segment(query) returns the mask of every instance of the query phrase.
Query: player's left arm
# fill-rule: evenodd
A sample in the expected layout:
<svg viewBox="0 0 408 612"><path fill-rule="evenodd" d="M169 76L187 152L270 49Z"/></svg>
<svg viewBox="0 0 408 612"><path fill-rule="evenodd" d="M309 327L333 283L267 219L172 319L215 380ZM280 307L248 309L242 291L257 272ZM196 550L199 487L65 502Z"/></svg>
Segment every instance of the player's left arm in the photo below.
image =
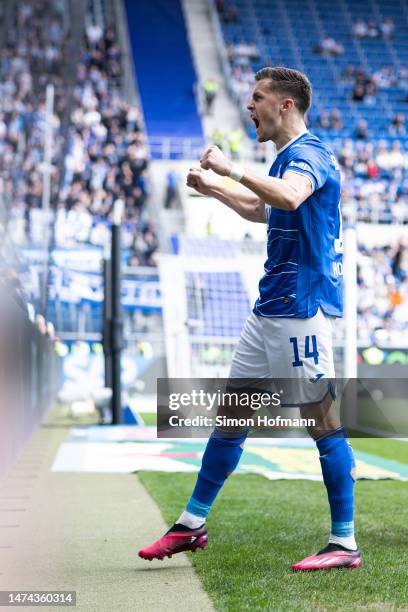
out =
<svg viewBox="0 0 408 612"><path fill-rule="evenodd" d="M296 210L313 192L312 180L306 175L289 170L285 172L283 178L269 177L262 177L244 168L244 174L239 182L245 186L258 196L263 202L277 208L290 211ZM211 146L205 152L201 161L201 167L204 169L211 169L218 174L222 176L229 176L233 163L215 146Z"/></svg>

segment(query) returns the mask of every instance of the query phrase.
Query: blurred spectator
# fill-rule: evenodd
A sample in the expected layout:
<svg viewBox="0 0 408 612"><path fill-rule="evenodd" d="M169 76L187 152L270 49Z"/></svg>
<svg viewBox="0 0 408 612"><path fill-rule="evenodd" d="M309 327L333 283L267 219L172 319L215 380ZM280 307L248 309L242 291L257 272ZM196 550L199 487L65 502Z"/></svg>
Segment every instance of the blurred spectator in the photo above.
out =
<svg viewBox="0 0 408 612"><path fill-rule="evenodd" d="M387 18L380 24L380 28L381 32L383 38L388 39L392 37L394 30L395 27L392 18Z"/></svg>
<svg viewBox="0 0 408 612"><path fill-rule="evenodd" d="M389 129L390 134L394 136L404 136L407 134L405 122L405 115L402 113L396 113L392 119Z"/></svg>
<svg viewBox="0 0 408 612"><path fill-rule="evenodd" d="M255 147L254 158L256 162L265 164L268 161L267 156L267 150L266 143L264 142L259 142L255 141Z"/></svg>
<svg viewBox="0 0 408 612"><path fill-rule="evenodd" d="M345 82L352 82L354 78L355 72L355 66L351 64L347 64L344 68L342 75L342 77Z"/></svg>
<svg viewBox="0 0 408 612"><path fill-rule="evenodd" d="M212 133L211 135L211 139L214 145L216 145L222 151L225 145L225 138L223 133L217 128L215 128Z"/></svg>
<svg viewBox="0 0 408 612"><path fill-rule="evenodd" d="M380 36L380 31L374 19L370 19L368 23L367 28L367 37L372 39L377 38Z"/></svg>
<svg viewBox="0 0 408 612"><path fill-rule="evenodd" d="M353 90L352 95L352 100L356 102L360 102L364 101L366 93L365 87L361 84L356 84Z"/></svg>
<svg viewBox="0 0 408 612"><path fill-rule="evenodd" d="M244 135L241 129L236 129L231 132L228 136L228 145L230 154L232 159L235 160L239 159L241 155L242 142L244 137Z"/></svg>
<svg viewBox="0 0 408 612"><path fill-rule="evenodd" d="M367 36L367 30L368 32L367 24L363 19L359 18L353 25L352 30L353 35L357 38L363 38Z"/></svg>
<svg viewBox="0 0 408 612"><path fill-rule="evenodd" d="M204 81L203 85L203 89L205 105L205 115L212 115L212 109L219 87L218 82L214 78L210 77Z"/></svg>
<svg viewBox="0 0 408 612"><path fill-rule="evenodd" d="M343 128L343 124L340 111L336 108L334 108L329 111L324 109L319 116L319 121L318 126L327 129L340 130Z"/></svg>
<svg viewBox="0 0 408 612"><path fill-rule="evenodd" d="M380 35L385 39L389 39L393 34L395 27L392 18L387 18L382 22L378 25L374 19L369 20L368 24L364 19L360 18L352 25L352 32L354 37L359 38L372 38L372 39L380 37Z"/></svg>
<svg viewBox="0 0 408 612"><path fill-rule="evenodd" d="M177 199L178 193L179 176L175 169L171 168L168 172L166 176L166 193L164 207L167 209L172 207L173 202Z"/></svg>
<svg viewBox="0 0 408 612"><path fill-rule="evenodd" d="M216 8L219 15L221 19L224 23L239 23L239 15L237 7L231 2L225 3L225 0L216 0Z"/></svg>
<svg viewBox="0 0 408 612"><path fill-rule="evenodd" d="M92 21L88 23L86 29L86 33L88 41L91 48L95 47L100 41L103 35L103 31L101 26Z"/></svg>
<svg viewBox="0 0 408 612"><path fill-rule="evenodd" d="M392 66L383 66L373 74L372 79L376 86L382 89L388 88L394 84L396 77Z"/></svg>
<svg viewBox="0 0 408 612"><path fill-rule="evenodd" d="M324 128L322 129L327 129L331 127L330 117L330 113L326 110L322 110L319 117L319 121L318 123L319 127Z"/></svg>
<svg viewBox="0 0 408 612"><path fill-rule="evenodd" d="M355 138L359 140L367 140L369 135L368 132L368 125L366 120L362 119L359 119L357 127L355 133Z"/></svg>
<svg viewBox="0 0 408 612"><path fill-rule="evenodd" d="M338 56L344 53L344 50L342 44L338 42L333 38L328 36L324 36L320 43L314 48L314 53L325 55Z"/></svg>

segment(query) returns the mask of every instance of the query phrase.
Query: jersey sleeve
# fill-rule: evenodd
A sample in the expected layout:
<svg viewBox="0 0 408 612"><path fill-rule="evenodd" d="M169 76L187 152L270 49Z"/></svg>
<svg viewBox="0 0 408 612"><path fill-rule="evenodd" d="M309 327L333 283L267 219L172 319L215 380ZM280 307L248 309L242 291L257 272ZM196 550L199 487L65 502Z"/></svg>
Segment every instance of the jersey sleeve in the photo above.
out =
<svg viewBox="0 0 408 612"><path fill-rule="evenodd" d="M305 175L311 180L313 192L320 189L326 181L330 168L330 160L327 151L323 148L305 145L297 147L288 161L282 176L288 171L293 171L293 172Z"/></svg>

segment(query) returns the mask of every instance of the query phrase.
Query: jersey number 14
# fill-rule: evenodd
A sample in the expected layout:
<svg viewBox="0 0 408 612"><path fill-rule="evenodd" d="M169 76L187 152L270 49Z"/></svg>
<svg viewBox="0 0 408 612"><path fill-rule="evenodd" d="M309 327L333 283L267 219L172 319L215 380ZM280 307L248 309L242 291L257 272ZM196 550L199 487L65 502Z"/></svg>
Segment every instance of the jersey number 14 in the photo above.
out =
<svg viewBox="0 0 408 612"><path fill-rule="evenodd" d="M317 340L316 335L307 336L305 338L305 348L304 359L310 358L314 358L314 364L317 365L319 361L318 362L319 353L317 347ZM298 341L297 337L292 337L289 339L293 346L294 360L292 363L292 367L299 367L303 366L303 362L300 358L299 353Z"/></svg>

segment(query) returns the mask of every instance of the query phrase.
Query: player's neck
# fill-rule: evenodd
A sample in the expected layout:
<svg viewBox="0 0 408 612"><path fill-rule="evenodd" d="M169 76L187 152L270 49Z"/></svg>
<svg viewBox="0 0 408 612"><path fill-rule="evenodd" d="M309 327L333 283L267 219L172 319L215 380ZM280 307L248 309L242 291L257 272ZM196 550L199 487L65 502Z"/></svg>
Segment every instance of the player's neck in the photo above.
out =
<svg viewBox="0 0 408 612"><path fill-rule="evenodd" d="M306 124L302 121L297 121L287 126L283 127L279 134L274 142L277 150L278 151L283 148L286 144L295 139L307 131Z"/></svg>

